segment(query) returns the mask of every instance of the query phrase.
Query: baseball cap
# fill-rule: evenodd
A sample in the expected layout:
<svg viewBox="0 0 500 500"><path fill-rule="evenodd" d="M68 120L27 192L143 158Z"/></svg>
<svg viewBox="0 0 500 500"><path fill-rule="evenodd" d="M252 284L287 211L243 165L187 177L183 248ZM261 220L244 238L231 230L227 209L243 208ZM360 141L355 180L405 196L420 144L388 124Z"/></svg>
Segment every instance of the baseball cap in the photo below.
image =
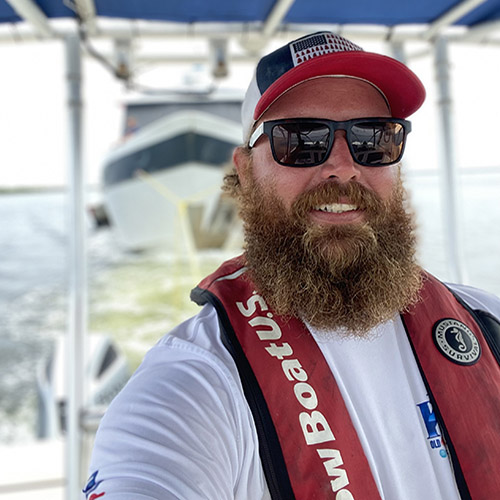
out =
<svg viewBox="0 0 500 500"><path fill-rule="evenodd" d="M425 98L425 89L419 78L406 66L397 60L384 55L365 51L357 45L343 37L332 32L322 31L302 37L287 44L262 58L257 65L255 73L246 93L242 108L243 141L247 140L254 124L279 97L295 86L310 79L325 76L345 76L357 78L367 81L377 88L385 98L390 108L393 117L406 118L416 111L422 104Z"/></svg>

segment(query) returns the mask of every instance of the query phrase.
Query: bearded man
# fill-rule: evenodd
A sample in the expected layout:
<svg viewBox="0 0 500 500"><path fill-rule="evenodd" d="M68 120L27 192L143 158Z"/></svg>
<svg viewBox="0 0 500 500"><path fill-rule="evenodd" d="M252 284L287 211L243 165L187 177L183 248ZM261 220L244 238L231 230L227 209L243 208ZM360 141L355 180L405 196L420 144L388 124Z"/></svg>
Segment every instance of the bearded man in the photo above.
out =
<svg viewBox="0 0 500 500"><path fill-rule="evenodd" d="M405 119L422 105L425 93L421 82L405 65L385 56L366 52L348 40L326 31L295 40L261 59L247 93L242 112L245 143L234 151L234 172L225 178L224 189L236 198L245 229L245 251L199 284L191 298L204 306L200 313L175 329L156 345L105 415L97 435L87 496L105 494L107 499L327 499L500 499L500 475L495 472L500 456L500 322L500 301L484 292L464 286L446 286L421 269L415 258L415 224L401 179L401 160L411 124Z"/></svg>

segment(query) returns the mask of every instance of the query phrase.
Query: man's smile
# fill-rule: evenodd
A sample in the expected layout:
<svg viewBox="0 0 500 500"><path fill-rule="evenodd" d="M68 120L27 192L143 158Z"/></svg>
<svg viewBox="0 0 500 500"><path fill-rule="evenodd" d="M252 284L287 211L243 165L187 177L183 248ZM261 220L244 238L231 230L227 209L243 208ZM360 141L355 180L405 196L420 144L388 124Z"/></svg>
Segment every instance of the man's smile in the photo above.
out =
<svg viewBox="0 0 500 500"><path fill-rule="evenodd" d="M357 210L358 208L356 205L343 203L333 203L331 204L321 205L314 208L314 210L323 212L334 213L342 213Z"/></svg>
<svg viewBox="0 0 500 500"><path fill-rule="evenodd" d="M310 216L313 221L324 224L348 224L364 222L365 218L365 210L359 208L358 206L350 204L336 204L320 205L313 208L310 213Z"/></svg>
<svg viewBox="0 0 500 500"><path fill-rule="evenodd" d="M346 197L340 197L342 198L334 202L326 203L318 203L313 205L309 213L309 215L314 222L325 224L345 224L362 222L365 218L365 212L364 207Z"/></svg>

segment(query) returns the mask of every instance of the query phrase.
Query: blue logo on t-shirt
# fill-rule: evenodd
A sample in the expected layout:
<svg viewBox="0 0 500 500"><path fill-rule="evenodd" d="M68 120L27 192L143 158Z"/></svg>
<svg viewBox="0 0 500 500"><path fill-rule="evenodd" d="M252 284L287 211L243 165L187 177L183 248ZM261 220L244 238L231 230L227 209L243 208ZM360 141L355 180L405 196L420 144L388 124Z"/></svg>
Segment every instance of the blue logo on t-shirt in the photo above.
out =
<svg viewBox="0 0 500 500"><path fill-rule="evenodd" d="M89 478L86 486L82 491L83 493L87 495L87 499L89 494L93 492L98 488L102 481L97 481L97 479L98 471L95 471Z"/></svg>
<svg viewBox="0 0 500 500"><path fill-rule="evenodd" d="M416 405L419 407L419 408L427 430L428 434L428 439L438 438L440 435L437 430L438 425L436 417L433 411L432 412L432 407L429 401Z"/></svg>
<svg viewBox="0 0 500 500"><path fill-rule="evenodd" d="M440 449L440 455L445 458L447 454L446 450L443 448L437 420L432 408L430 401L426 401L417 405L419 409L427 431L428 435L428 440L432 449Z"/></svg>

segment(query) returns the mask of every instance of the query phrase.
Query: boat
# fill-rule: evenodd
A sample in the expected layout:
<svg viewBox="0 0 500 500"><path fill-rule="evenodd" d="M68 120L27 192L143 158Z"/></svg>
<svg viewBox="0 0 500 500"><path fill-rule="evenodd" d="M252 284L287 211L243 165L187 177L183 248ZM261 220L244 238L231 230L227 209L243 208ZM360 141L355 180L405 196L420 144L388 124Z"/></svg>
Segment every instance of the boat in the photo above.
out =
<svg viewBox="0 0 500 500"><path fill-rule="evenodd" d="M161 96L143 96L126 102L124 138L105 158L103 169L103 201L111 227L122 246L129 250L136 251L158 248L183 252L208 248L222 248L231 238L231 229L235 214L234 204L221 194L220 188L224 172L230 161L234 147L241 143L240 107L243 97L241 92L179 93Z"/></svg>

